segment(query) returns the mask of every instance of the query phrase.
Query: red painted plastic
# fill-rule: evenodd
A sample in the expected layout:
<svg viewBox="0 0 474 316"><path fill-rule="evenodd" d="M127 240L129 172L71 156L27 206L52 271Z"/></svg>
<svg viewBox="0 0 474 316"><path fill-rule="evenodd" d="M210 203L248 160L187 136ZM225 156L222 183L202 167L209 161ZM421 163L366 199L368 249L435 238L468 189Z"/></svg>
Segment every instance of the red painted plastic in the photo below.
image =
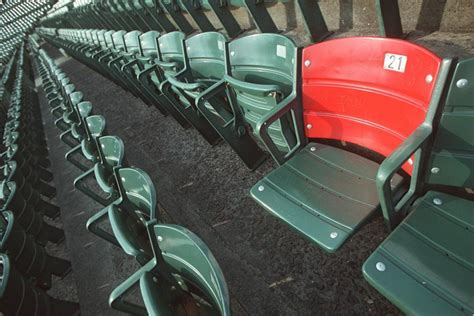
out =
<svg viewBox="0 0 474 316"><path fill-rule="evenodd" d="M403 40L373 37L356 37L331 40L310 46L303 50L302 76L303 80L303 102L306 137L311 138L323 138L340 140L353 143L387 156L424 121L440 66L441 59L426 49ZM385 54L394 54L407 56L405 72L384 69ZM411 174L413 160L403 166L404 170Z"/></svg>

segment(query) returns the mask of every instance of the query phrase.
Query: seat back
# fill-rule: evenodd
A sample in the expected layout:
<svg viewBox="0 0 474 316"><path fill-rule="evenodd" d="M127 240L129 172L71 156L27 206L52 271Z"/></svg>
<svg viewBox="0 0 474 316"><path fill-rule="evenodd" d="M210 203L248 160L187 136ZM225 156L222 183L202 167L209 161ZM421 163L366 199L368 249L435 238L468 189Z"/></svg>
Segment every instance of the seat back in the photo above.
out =
<svg viewBox="0 0 474 316"><path fill-rule="evenodd" d="M156 193L154 185L147 173L140 169L136 168L121 168L117 170L117 180L121 197L128 200L136 209L130 211L138 211L152 218L154 217L156 205Z"/></svg>
<svg viewBox="0 0 474 316"><path fill-rule="evenodd" d="M125 50L126 48L127 53L136 54L141 54L141 51L140 42L139 38L142 33L139 31L133 31L126 33L124 36Z"/></svg>
<svg viewBox="0 0 474 316"><path fill-rule="evenodd" d="M112 184L114 183L113 172L113 168L122 166L122 162L124 158L125 151L125 147L123 141L119 137L115 136L102 136L97 139L99 159L99 162L95 164L94 169L94 173L97 181L102 190L106 192L111 193L113 189Z"/></svg>
<svg viewBox="0 0 474 316"><path fill-rule="evenodd" d="M155 254L162 257L177 279L188 283L187 290L197 286L201 293L193 293L199 296L202 293L207 297L203 297L214 307L216 314L225 315L230 315L230 303L228 291L224 276L220 268L218 263L205 243L197 236L186 228L175 225L170 225L156 224L151 228L150 235ZM167 310L168 306L156 306L161 310ZM152 314L153 310L147 310Z"/></svg>
<svg viewBox="0 0 474 316"><path fill-rule="evenodd" d="M116 32L114 31L110 30L104 33L104 42L105 46L102 48L110 48L110 49L114 48L113 40L112 35Z"/></svg>
<svg viewBox="0 0 474 316"><path fill-rule="evenodd" d="M101 115L92 115L85 118L86 126L85 130L86 128L87 132L86 133L90 139L94 139L100 136L101 136L105 129L106 123L105 118Z"/></svg>
<svg viewBox="0 0 474 316"><path fill-rule="evenodd" d="M160 33L156 31L150 31L140 35L140 41L141 53L143 57L157 58L158 56L158 46L157 39L160 37Z"/></svg>
<svg viewBox="0 0 474 316"><path fill-rule="evenodd" d="M139 262L144 263L150 259L151 253L151 246L147 234L145 223L150 219L155 219L156 197L155 187L148 175L140 169L134 168L117 168L114 170L116 183L120 194L120 199L112 204L112 209L109 213L109 217L114 234L122 249L128 254L136 257Z"/></svg>
<svg viewBox="0 0 474 316"><path fill-rule="evenodd" d="M112 37L112 41L114 49L118 51L125 51L125 42L124 37L127 32L123 30L119 30L121 31L114 32L111 37Z"/></svg>
<svg viewBox="0 0 474 316"><path fill-rule="evenodd" d="M228 55L230 66L230 76L244 84L240 85L228 84L235 92L235 100L242 109L246 121L252 128L256 137L256 123L282 100L291 96L296 96L298 71L297 70L297 47L291 39L282 35L266 33L252 35L240 38L229 43L228 48ZM286 153L292 146L288 143L290 135L285 136L286 130L282 130L281 121L276 121L269 129L270 136L278 148ZM264 95L257 87L262 86L271 87L271 92ZM256 84L256 88L243 88L245 83Z"/></svg>
<svg viewBox="0 0 474 316"><path fill-rule="evenodd" d="M474 58L468 58L460 61L457 65L452 79L450 85L446 101L436 133L430 160L428 165L427 176L427 182L434 184L448 185L466 188L474 188Z"/></svg>
<svg viewBox="0 0 474 316"><path fill-rule="evenodd" d="M174 62L178 64L177 68L181 69L183 67L184 61L183 47L182 43L185 38L185 34L179 31L175 31L165 34L158 38L158 44L160 56L161 61L168 62Z"/></svg>
<svg viewBox="0 0 474 316"><path fill-rule="evenodd" d="M190 38L185 41L185 45L189 64L194 79L204 79L221 80L225 73L225 47L226 39L224 35L218 32L204 32L206 33L201 33Z"/></svg>
<svg viewBox="0 0 474 316"><path fill-rule="evenodd" d="M386 157L424 121L441 63L441 59L426 49L406 41L372 37L356 37L333 40L310 46L303 50L302 65L302 95L305 126L305 133L308 138L332 139L359 145ZM412 158L402 168L411 174L413 162Z"/></svg>

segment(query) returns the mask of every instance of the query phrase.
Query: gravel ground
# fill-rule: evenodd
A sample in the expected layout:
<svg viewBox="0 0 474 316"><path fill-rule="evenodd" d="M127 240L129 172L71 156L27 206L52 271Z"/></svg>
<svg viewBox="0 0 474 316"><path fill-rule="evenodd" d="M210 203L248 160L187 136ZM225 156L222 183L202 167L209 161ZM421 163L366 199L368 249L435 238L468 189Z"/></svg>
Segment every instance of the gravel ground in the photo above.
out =
<svg viewBox="0 0 474 316"><path fill-rule="evenodd" d="M346 243L340 251L329 255L298 236L259 207L249 196L250 187L276 166L269 159L254 172L248 170L229 146L223 143L211 148L193 129L184 130L170 117L163 117L159 113L92 70L72 59L62 57L56 49L46 45L49 55L61 58L61 66L76 86L94 106L94 113L105 115L108 133L120 136L126 144L126 153L129 163L148 172L156 186L158 201L165 211L165 221L183 225L195 232L206 242L222 267L231 293L232 308L234 315L271 315L348 314L395 315L401 312L364 281L361 271L362 263L387 235L381 216L376 216ZM100 207L72 187L72 180L81 173L63 159L67 147L58 140L58 131L52 126L52 119L43 103L44 118L48 136L58 192L58 202L61 207L69 254L73 264L73 277L58 283L55 292L74 297L70 284L74 279L83 315L118 315L107 307L107 299L111 290L135 270L138 266L118 249L103 242L86 231L85 222ZM438 33L428 34L410 34L409 38L433 50L441 56L466 55L474 53L474 34Z"/></svg>

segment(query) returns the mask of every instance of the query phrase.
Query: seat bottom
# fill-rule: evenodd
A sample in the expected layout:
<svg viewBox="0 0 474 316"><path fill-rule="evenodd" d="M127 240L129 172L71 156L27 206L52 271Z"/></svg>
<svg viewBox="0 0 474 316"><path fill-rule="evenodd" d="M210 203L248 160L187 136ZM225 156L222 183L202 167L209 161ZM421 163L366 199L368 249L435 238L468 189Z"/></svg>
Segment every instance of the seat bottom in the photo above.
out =
<svg viewBox="0 0 474 316"><path fill-rule="evenodd" d="M301 151L283 165L258 182L251 190L252 197L267 210L301 234L327 251L332 252L338 249L380 206L375 184L375 180L379 164L358 155L339 148L317 143L310 143ZM400 175L395 175L392 182L392 189L396 192L400 192L404 180Z"/></svg>
<svg viewBox="0 0 474 316"><path fill-rule="evenodd" d="M428 315L474 315L474 202L442 193L431 191L417 201L408 216L378 248L363 265L364 276L369 283L407 314Z"/></svg>

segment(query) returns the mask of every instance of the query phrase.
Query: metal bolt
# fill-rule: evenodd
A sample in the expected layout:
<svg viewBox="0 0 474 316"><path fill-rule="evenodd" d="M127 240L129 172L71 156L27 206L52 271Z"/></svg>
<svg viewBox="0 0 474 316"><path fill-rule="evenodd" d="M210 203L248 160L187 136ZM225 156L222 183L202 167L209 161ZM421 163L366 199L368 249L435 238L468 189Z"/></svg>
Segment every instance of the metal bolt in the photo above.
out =
<svg viewBox="0 0 474 316"><path fill-rule="evenodd" d="M187 47L188 52L190 49L190 47Z"/></svg>
<svg viewBox="0 0 474 316"><path fill-rule="evenodd" d="M231 56L234 56L235 54L234 50L233 52L232 50L230 53Z"/></svg>
<svg viewBox="0 0 474 316"><path fill-rule="evenodd" d="M411 165L413 165L413 161L410 157L408 160L408 163Z"/></svg>
<svg viewBox="0 0 474 316"><path fill-rule="evenodd" d="M468 82L468 80L466 79L461 79L456 82L456 86L459 88L463 88L463 87L467 86Z"/></svg>
<svg viewBox="0 0 474 316"><path fill-rule="evenodd" d="M338 234L337 232L331 232L330 235L331 238L333 239L337 238Z"/></svg>
<svg viewBox="0 0 474 316"><path fill-rule="evenodd" d="M433 201L434 204L437 205L442 205L443 203L441 199L439 198L434 198Z"/></svg>
<svg viewBox="0 0 474 316"><path fill-rule="evenodd" d="M436 174L440 171L440 168L436 167L434 167L431 169L431 173Z"/></svg>
<svg viewBox="0 0 474 316"><path fill-rule="evenodd" d="M307 67L309 67L311 65L311 61L309 60L305 60L304 62L304 66Z"/></svg>
<svg viewBox="0 0 474 316"><path fill-rule="evenodd" d="M307 124L306 127L307 129L311 129L312 127L312 125L311 124Z"/></svg>
<svg viewBox="0 0 474 316"><path fill-rule="evenodd" d="M258 191L262 192L263 190L264 192L264 186L262 185L258 187Z"/></svg>
<svg viewBox="0 0 474 316"><path fill-rule="evenodd" d="M387 269L386 268L385 264L381 262L377 262L376 265L376 269L381 272L383 272Z"/></svg>
<svg viewBox="0 0 474 316"><path fill-rule="evenodd" d="M425 81L428 83L431 83L433 80L433 76L430 74L429 74L425 77Z"/></svg>
<svg viewBox="0 0 474 316"><path fill-rule="evenodd" d="M162 242L163 241L163 237L162 236L158 236L157 238L159 242Z"/></svg>
<svg viewBox="0 0 474 316"><path fill-rule="evenodd" d="M315 148L314 146L310 148L311 149L309 150L314 152L316 150L316 146Z"/></svg>

